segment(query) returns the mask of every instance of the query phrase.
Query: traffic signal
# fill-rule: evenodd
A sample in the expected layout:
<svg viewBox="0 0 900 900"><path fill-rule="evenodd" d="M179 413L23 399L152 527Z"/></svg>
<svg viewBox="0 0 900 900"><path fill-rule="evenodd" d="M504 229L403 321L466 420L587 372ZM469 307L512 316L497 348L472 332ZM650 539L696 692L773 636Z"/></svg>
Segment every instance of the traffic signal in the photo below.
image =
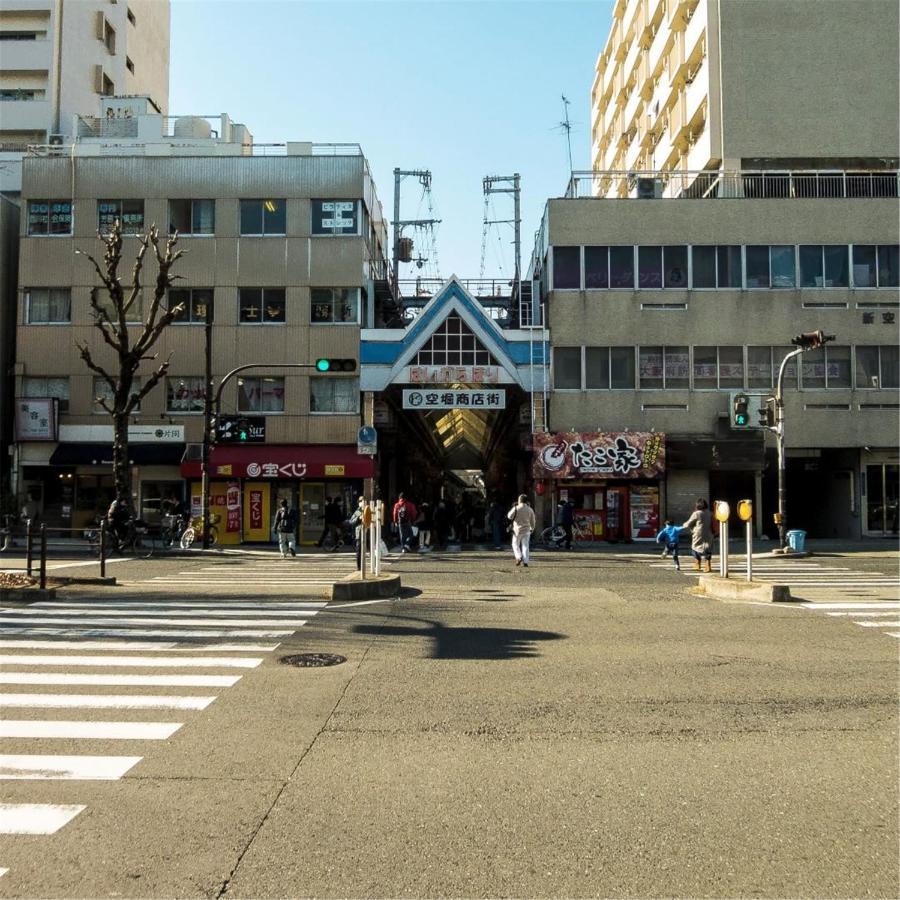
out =
<svg viewBox="0 0 900 900"><path fill-rule="evenodd" d="M316 360L315 365L316 371L321 373L344 372L355 372L357 367L357 363L355 359L349 358L321 358Z"/></svg>
<svg viewBox="0 0 900 900"><path fill-rule="evenodd" d="M732 417L732 426L736 428L744 428L749 426L749 398L746 394L740 393L735 395L733 402Z"/></svg>
<svg viewBox="0 0 900 900"><path fill-rule="evenodd" d="M248 420L244 418L239 418L235 423L234 439L238 442L247 442L250 438L250 424Z"/></svg>
<svg viewBox="0 0 900 900"><path fill-rule="evenodd" d="M775 402L775 398L769 396L759 408L759 425L762 427L774 427L776 423Z"/></svg>
<svg viewBox="0 0 900 900"><path fill-rule="evenodd" d="M835 335L827 335L820 329L814 332L802 333L792 338L791 343L796 346L804 350L812 350L821 347L826 343L835 340Z"/></svg>

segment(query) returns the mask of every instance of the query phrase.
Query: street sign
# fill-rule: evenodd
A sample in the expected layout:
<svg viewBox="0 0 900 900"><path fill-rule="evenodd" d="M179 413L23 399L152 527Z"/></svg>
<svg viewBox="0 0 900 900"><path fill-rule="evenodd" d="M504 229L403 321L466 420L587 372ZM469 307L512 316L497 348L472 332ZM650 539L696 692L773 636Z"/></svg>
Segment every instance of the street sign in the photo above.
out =
<svg viewBox="0 0 900 900"><path fill-rule="evenodd" d="M402 408L425 411L467 408L486 410L499 410L505 408L506 391L500 387L486 390L478 390L442 388L412 390L404 389L402 393Z"/></svg>
<svg viewBox="0 0 900 900"><path fill-rule="evenodd" d="M374 456L377 452L377 431L373 426L365 425L358 430L358 434L357 453L361 455L369 455Z"/></svg>
<svg viewBox="0 0 900 900"><path fill-rule="evenodd" d="M231 417L220 417L216 426L216 440L220 443L264 443L266 434L265 423L265 417L259 416L235 416Z"/></svg>

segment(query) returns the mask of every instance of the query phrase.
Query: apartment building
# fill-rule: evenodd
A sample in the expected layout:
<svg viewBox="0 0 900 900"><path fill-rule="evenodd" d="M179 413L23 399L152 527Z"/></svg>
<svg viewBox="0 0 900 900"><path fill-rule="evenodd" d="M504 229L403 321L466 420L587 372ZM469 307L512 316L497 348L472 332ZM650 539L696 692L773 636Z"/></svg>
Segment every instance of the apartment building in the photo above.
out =
<svg viewBox="0 0 900 900"><path fill-rule="evenodd" d="M211 501L223 544L269 539L271 512L279 499L288 496L301 512L300 541L316 541L322 533L325 500L337 496L346 509L372 472L372 458L358 455L356 442L361 420L358 372L320 374L283 364L308 364L320 357L357 359L361 324L374 317L375 298L387 279L385 223L366 160L358 146L302 143L258 147L247 129L227 118L162 117L148 98L103 98L96 117L81 119L74 144L63 154L30 154L24 162L17 326L15 488L19 497L35 496L49 523L80 528L107 503L112 488L109 417L96 403L106 388L81 361L75 342L84 340L105 361L102 338L93 323L89 292L97 282L92 266L78 252L100 254L104 248L95 235L119 219L130 236L154 225L179 234L179 246L187 251L174 270L180 279L165 302L184 304L184 311L155 347L159 359L171 359L168 377L143 399L129 431L135 505L152 523L161 499L172 493L199 511L207 339L214 384L237 366L255 364L223 387L220 423L242 419L246 443L217 442L210 457ZM130 110L117 134L109 138L105 108L110 103ZM137 237L126 237L123 265L129 269L138 247ZM145 268L143 305L153 287L154 263Z"/></svg>
<svg viewBox="0 0 900 900"><path fill-rule="evenodd" d="M782 0L616 0L610 34L598 59L591 94L591 168L598 172L697 172L709 169L737 170L872 167L872 160L889 167L897 152L898 64L897 7L893 0ZM636 179L597 179L589 185L596 196L636 196L683 189L682 179L638 184Z"/></svg>
<svg viewBox="0 0 900 900"><path fill-rule="evenodd" d="M534 434L534 476L543 491L545 517L560 498L572 499L596 539L650 539L665 516L684 521L696 499L755 499L757 533L775 537L777 471L774 436L760 425L759 406L773 392L781 363L797 333L822 329L836 339L786 369L787 525L825 538L898 534L898 311L900 288L898 253L898 10L893 1L759 3L754 0L634 0L616 3L613 24L592 89L594 171L574 174L566 198L548 201L531 271L539 281L552 348L552 373L547 432ZM752 415L747 427L733 428L732 407L737 392L749 395Z"/></svg>

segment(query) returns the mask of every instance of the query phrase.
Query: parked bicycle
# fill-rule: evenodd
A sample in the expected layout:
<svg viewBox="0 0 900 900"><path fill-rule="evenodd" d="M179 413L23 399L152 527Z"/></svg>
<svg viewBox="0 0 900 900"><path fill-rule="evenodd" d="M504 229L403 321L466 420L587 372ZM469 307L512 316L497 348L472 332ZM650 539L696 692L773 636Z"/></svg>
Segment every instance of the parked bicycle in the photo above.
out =
<svg viewBox="0 0 900 900"><path fill-rule="evenodd" d="M160 542L163 548L168 550L175 546L180 544L181 537L185 530L187 524L185 519L182 515L165 514L161 517Z"/></svg>
<svg viewBox="0 0 900 900"><path fill-rule="evenodd" d="M203 536L205 524L203 515L192 518L189 524L180 537L180 547L183 549L189 549L196 541L203 542ZM209 517L209 523L207 529L207 536L209 545L215 545L218 540L218 531L216 527L221 518L218 514L211 514Z"/></svg>
<svg viewBox="0 0 900 900"><path fill-rule="evenodd" d="M547 549L563 549L566 542L566 531L560 523L555 523L542 531L540 535L540 541ZM573 520L572 533L572 547L580 542L589 540L591 536L591 528L589 520L582 516L575 516Z"/></svg>

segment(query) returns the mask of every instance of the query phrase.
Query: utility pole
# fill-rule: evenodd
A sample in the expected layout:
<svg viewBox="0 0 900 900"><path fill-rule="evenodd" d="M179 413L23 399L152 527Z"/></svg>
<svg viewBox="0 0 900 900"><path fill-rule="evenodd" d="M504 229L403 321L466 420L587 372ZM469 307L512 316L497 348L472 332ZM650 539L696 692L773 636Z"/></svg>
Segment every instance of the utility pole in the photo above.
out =
<svg viewBox="0 0 900 900"><path fill-rule="evenodd" d="M521 178L519 172L509 176L491 175L483 177L483 191L486 203L485 211L487 214L487 200L491 194L513 194L513 218L504 220L498 219L488 219L486 214L483 225L486 234L488 226L496 224L512 224L514 229L514 280L516 297L520 295L521 267ZM483 241L481 269L481 277L483 277L485 257Z"/></svg>
<svg viewBox="0 0 900 900"><path fill-rule="evenodd" d="M213 315L213 304L211 300L207 303L204 329L205 343L204 404L204 425L202 437L201 476L201 482L202 514L204 518L204 526L202 536L202 549L209 549L209 530L207 521L209 502L209 457L213 431L216 426L212 416L212 390L213 386L211 360L211 346Z"/></svg>
<svg viewBox="0 0 900 900"><path fill-rule="evenodd" d="M401 188L401 181L406 176L417 177L424 188L429 189L431 184L431 170L403 170L394 168L394 202L392 267L394 287L397 292L397 300L400 301L399 278L399 265L401 261L401 240L403 228L419 226L425 227L440 224L440 219L400 220Z"/></svg>

